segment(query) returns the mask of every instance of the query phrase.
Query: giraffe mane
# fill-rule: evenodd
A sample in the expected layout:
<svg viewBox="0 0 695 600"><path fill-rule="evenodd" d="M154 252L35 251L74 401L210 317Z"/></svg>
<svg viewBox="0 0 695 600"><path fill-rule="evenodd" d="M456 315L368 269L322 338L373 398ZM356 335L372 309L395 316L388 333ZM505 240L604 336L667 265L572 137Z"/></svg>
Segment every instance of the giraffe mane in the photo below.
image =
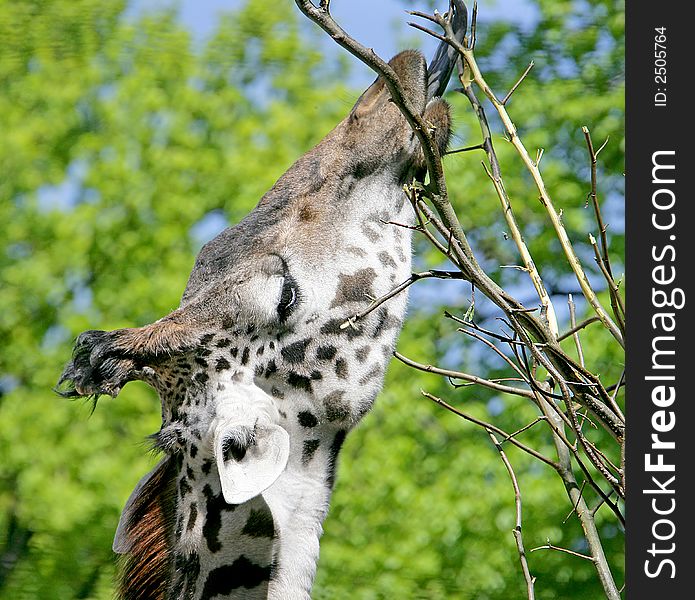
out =
<svg viewBox="0 0 695 600"><path fill-rule="evenodd" d="M125 528L127 551L119 561L116 599L121 600L161 600L165 598L170 577L171 561L171 540L173 528L175 497L176 492L175 485L176 469L172 457L163 459L127 509Z"/></svg>

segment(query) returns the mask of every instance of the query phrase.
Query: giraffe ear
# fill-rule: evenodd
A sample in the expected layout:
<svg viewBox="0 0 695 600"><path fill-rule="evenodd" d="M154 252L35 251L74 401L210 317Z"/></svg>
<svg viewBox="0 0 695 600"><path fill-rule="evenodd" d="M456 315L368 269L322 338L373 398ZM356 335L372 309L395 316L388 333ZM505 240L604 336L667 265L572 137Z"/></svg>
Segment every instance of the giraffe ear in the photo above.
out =
<svg viewBox="0 0 695 600"><path fill-rule="evenodd" d="M275 424L256 425L252 428L227 421L218 426L214 435L214 451L221 483L221 488L226 502L230 504L241 504L260 494L272 485L285 469L289 455L289 435L286 430Z"/></svg>

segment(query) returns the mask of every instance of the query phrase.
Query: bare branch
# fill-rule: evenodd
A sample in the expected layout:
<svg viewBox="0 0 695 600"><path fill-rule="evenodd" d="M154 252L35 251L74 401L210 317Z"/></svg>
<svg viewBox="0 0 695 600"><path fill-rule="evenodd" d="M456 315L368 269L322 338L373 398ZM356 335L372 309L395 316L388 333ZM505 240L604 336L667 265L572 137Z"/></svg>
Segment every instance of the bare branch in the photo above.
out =
<svg viewBox="0 0 695 600"><path fill-rule="evenodd" d="M474 0L473 7L471 22L471 33L470 38L468 41L467 47L471 50L475 50L476 38L477 23L478 7L477 0Z"/></svg>
<svg viewBox="0 0 695 600"><path fill-rule="evenodd" d="M533 399L533 395L530 391L500 384L484 378L462 372L439 368L431 365L427 365L419 363L408 358L397 352L394 352L394 356L403 363L419 370L469 382L478 384L493 390L520 396L526 398Z"/></svg>
<svg viewBox="0 0 695 600"><path fill-rule="evenodd" d="M545 208L568 261L587 300L603 323L620 344L624 348L624 340L623 335L600 303L585 273L570 241L561 219L560 213L556 210L544 183L538 167L531 159L525 147L518 136L516 129L504 106L496 96L485 80L480 71L471 49L460 43L455 38L450 26L443 19L439 24L444 28L446 41L460 53L464 63L464 68L459 77L465 89L471 80L475 82L485 94L494 106L504 125L509 140L515 148L532 176L540 195L540 200Z"/></svg>
<svg viewBox="0 0 695 600"><path fill-rule="evenodd" d="M602 250L602 259L608 273L612 276L608 251L608 246L606 234L607 227L604 223L601 212L597 194L597 158L598 152L594 151L593 144L589 130L585 125L582 129L586 142L589 154L591 170L591 191L589 195L591 199L600 235ZM600 151L608 142L608 138L599 150Z"/></svg>
<svg viewBox="0 0 695 600"><path fill-rule="evenodd" d="M584 481L583 481L578 495L577 502L573 505L572 509L565 518L562 522L563 525L568 521L571 516L575 513L577 509L577 505L579 501L583 496L583 492L586 484L586 480Z"/></svg>
<svg viewBox="0 0 695 600"><path fill-rule="evenodd" d="M350 326L354 326L357 321L363 318L387 301L400 293L414 283L420 280L429 278L446 279L463 279L462 274L458 271L446 271L431 270L419 273L412 273L409 278L394 288L386 294L374 300L362 311L350 317L340 325L341 330Z"/></svg>
<svg viewBox="0 0 695 600"><path fill-rule="evenodd" d="M573 506L576 506L576 513L584 532L591 554L591 559L594 563L608 600L619 600L620 596L602 547L601 540L594 519L578 486L572 470L570 452L564 444L560 442L558 436L554 435L555 444L558 455L558 473L562 479ZM554 422L555 428L561 428L562 424L549 409L547 401L539 394L539 402L550 422Z"/></svg>
<svg viewBox="0 0 695 600"><path fill-rule="evenodd" d="M535 596L534 589L535 578L530 573L523 542L522 531L522 507L521 494L517 479L511 464L506 455L500 443L492 431L488 429L487 432L496 448L507 470L513 485L515 499L516 515L516 523L513 532L527 589L527 596L529 600L534 600Z"/></svg>
<svg viewBox="0 0 695 600"><path fill-rule="evenodd" d="M511 96L523 81L526 77L535 64L531 61L525 71L513 86L501 102L502 105L506 105ZM540 158L536 159L536 164L540 163Z"/></svg>
<svg viewBox="0 0 695 600"><path fill-rule="evenodd" d="M483 149L484 151L485 147L483 144L479 144L471 146L458 149L450 150L449 150L444 154L446 155L450 155L465 152L482 149Z"/></svg>
<svg viewBox="0 0 695 600"><path fill-rule="evenodd" d="M558 341L561 341L573 335L577 332L591 324L596 322L600 322L600 318L593 316L583 321L566 332L558 337Z"/></svg>
<svg viewBox="0 0 695 600"><path fill-rule="evenodd" d="M502 444L509 439L515 437L525 431L533 427L538 423L543 422L547 422L546 416L539 416L532 422L517 430L510 434L502 440Z"/></svg>
<svg viewBox="0 0 695 600"><path fill-rule="evenodd" d="M532 448L520 442L506 432L490 423L481 420L460 411L441 399L423 390L421 392L423 396L431 400L442 407L466 420L475 424L485 429L498 433L512 444L528 454L546 464L555 470L559 469L559 465Z"/></svg>
<svg viewBox="0 0 695 600"><path fill-rule="evenodd" d="M576 310L572 295L569 293L568 299L568 303L570 319L570 322L572 329L576 329ZM577 351L578 359L580 363L583 367L585 366L584 359L583 351L578 333L575 332L572 336L574 340Z"/></svg>
<svg viewBox="0 0 695 600"><path fill-rule="evenodd" d="M556 546L550 543L549 539L546 545L537 547L530 550L530 552L534 552L538 550L548 549L566 553L589 561L594 562L594 558L568 549Z"/></svg>
<svg viewBox="0 0 695 600"><path fill-rule="evenodd" d="M625 308L617 286L609 270L608 265L601 256L595 238L589 233L589 239L595 254L595 259L608 285L608 288L612 310L620 328L624 333L625 329Z"/></svg>

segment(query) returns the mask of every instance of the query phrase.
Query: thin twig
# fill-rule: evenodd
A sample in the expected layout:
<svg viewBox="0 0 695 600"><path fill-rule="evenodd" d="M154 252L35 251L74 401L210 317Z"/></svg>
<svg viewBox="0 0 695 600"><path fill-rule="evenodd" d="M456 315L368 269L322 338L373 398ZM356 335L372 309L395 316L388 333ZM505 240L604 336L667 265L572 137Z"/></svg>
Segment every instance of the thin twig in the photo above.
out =
<svg viewBox="0 0 695 600"><path fill-rule="evenodd" d="M526 583L527 594L528 600L534 600L535 597L534 588L535 577L531 575L524 547L522 533L522 505L521 494L518 482L512 466L505 453L500 443L492 431L488 429L486 430L497 450L507 470L513 485L515 501L516 515L516 520L513 534L516 544L523 575Z"/></svg>
<svg viewBox="0 0 695 600"><path fill-rule="evenodd" d="M431 270L423 272L417 273L412 273L409 278L382 296L374 300L362 311L350 317L340 325L341 330L350 326L354 326L356 322L363 318L387 301L400 293L414 283L420 280L429 278L446 279L462 279L463 277L459 271L448 271Z"/></svg>
<svg viewBox="0 0 695 600"><path fill-rule="evenodd" d="M509 439L510 439L533 427L538 423L542 422L546 422L547 420L545 416L539 416L532 422L517 430L510 434L502 440L503 443Z"/></svg>
<svg viewBox="0 0 695 600"><path fill-rule="evenodd" d="M590 511L593 516L600 508L602 506L606 503L606 499L603 497L601 497L594 508ZM614 492L611 490L606 496L606 498L609 498Z"/></svg>
<svg viewBox="0 0 695 600"><path fill-rule="evenodd" d="M466 41L468 41L467 47L474 51L477 39L476 33L477 27L477 23L478 7L477 0L474 0L473 7L471 22L471 32L470 39Z"/></svg>
<svg viewBox="0 0 695 600"><path fill-rule="evenodd" d="M557 320L552 302L521 233L515 218L509 197L502 181L501 170L494 148L487 118L483 107L479 101L468 79L462 76L460 79L463 86L463 92L468 99L478 119L483 140L482 144L490 164L490 170L484 163L483 166L494 187L501 205L506 222L525 267L538 294L542 305L545 309L547 322L552 333L557 337L558 331Z"/></svg>
<svg viewBox="0 0 695 600"><path fill-rule="evenodd" d="M505 437L513 445L556 470L559 468L558 464L551 460L532 448L520 442L508 434L503 430L490 423L481 420L457 409L443 400L423 390L421 390L422 395L456 415L485 429L493 431Z"/></svg>
<svg viewBox="0 0 695 600"><path fill-rule="evenodd" d="M446 42L446 37L433 31L432 30L421 25L417 23L412 22L408 22L408 25L433 37L443 42ZM432 16L427 15L428 20L433 20ZM420 14L410 13L416 16L423 16Z"/></svg>
<svg viewBox="0 0 695 600"><path fill-rule="evenodd" d="M625 418L619 406L616 401L617 395L620 389L624 384L625 380L625 369L623 369L620 377L612 393L609 397L609 403L618 416L624 420ZM608 387L606 391L610 391Z"/></svg>
<svg viewBox="0 0 695 600"><path fill-rule="evenodd" d="M451 253L450 249L443 245L428 228L427 225L430 221L425 222L423 218L423 214L419 206L422 201L419 197L420 190L414 183L404 188L405 192L409 199L413 208L418 224L418 229L433 245L437 249L460 269L465 272L461 267L457 258Z"/></svg>
<svg viewBox="0 0 695 600"><path fill-rule="evenodd" d="M600 322L599 318L595 316L592 316L573 327L569 330L562 334L558 337L558 341L561 341L573 335L582 329L595 322Z"/></svg>
<svg viewBox="0 0 695 600"><path fill-rule="evenodd" d="M607 265L601 256L595 239L593 235L589 234L589 240L595 254L595 260L608 285L610 300L613 313L619 326L624 333L625 330L625 307L619 292L619 289L608 269Z"/></svg>
<svg viewBox="0 0 695 600"><path fill-rule="evenodd" d="M572 329L576 329L576 309L572 294L568 294L568 304L570 320L570 324ZM574 340L579 362L583 367L585 366L584 357L583 351L578 333L575 332L572 336Z"/></svg>
<svg viewBox="0 0 695 600"><path fill-rule="evenodd" d="M589 561L594 562L594 558L568 549L556 546L552 544L548 541L546 545L537 547L530 550L530 552L534 552L538 550L548 549L566 553Z"/></svg>
<svg viewBox="0 0 695 600"><path fill-rule="evenodd" d="M493 390L520 396L526 398L533 399L533 395L530 391L496 383L492 381L472 374L440 368L430 365L422 364L412 360L395 351L393 356L405 364L418 370L475 383Z"/></svg>
<svg viewBox="0 0 695 600"><path fill-rule="evenodd" d="M484 150L485 148L483 144L478 144L466 147L458 149L449 150L444 153L446 155L450 155L465 152L482 149Z"/></svg>
<svg viewBox="0 0 695 600"><path fill-rule="evenodd" d="M534 65L534 61L531 61L525 71L513 86L501 102L502 105L506 105L511 96L523 81L526 77ZM537 159L536 164L540 163L540 159Z"/></svg>
<svg viewBox="0 0 695 600"><path fill-rule="evenodd" d="M517 382L525 382L525 380L521 378L513 378L510 377L506 378L491 378L487 380L496 383L512 381ZM480 384L474 382L470 382L459 384L454 383L453 378L448 378L451 385L455 388L459 388L475 386Z"/></svg>
<svg viewBox="0 0 695 600"><path fill-rule="evenodd" d="M524 382L528 384L529 380L528 375L523 372L515 363L490 341L472 331L462 328L458 328L457 331L461 332L479 341L492 350L510 366L514 371L518 373Z"/></svg>
<svg viewBox="0 0 695 600"><path fill-rule="evenodd" d="M608 142L608 138L601 147L597 153L594 150L593 144L589 130L585 125L582 129L586 142L589 154L591 170L591 191L589 195L591 198L598 227L601 241L602 251L601 255L607 271L612 276L612 272L608 252L608 246L606 234L607 227L604 223L601 212L597 194L597 157L599 152Z"/></svg>
<svg viewBox="0 0 695 600"><path fill-rule="evenodd" d="M565 518L562 522L563 526L566 523L571 516L573 514L576 512L577 506L579 499L581 499L586 484L586 480L584 480L579 491L579 495L577 501L573 506L572 509Z"/></svg>

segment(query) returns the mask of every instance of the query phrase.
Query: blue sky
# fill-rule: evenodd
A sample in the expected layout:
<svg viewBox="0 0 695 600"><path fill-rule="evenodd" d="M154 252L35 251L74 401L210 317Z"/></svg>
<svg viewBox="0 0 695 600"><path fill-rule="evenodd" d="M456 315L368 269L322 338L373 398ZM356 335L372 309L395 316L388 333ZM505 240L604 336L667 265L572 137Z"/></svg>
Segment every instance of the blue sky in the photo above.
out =
<svg viewBox="0 0 695 600"><path fill-rule="evenodd" d="M427 55L436 44L435 40L408 27L407 22L414 19L405 13L407 9L431 12L426 0L413 0L406 2L399 0L332 0L331 12L336 21L352 36L366 46L373 48L382 58L387 59L409 45L404 41L416 37L422 40L421 46ZM242 4L242 0L131 0L129 14L135 14L163 6L178 5L180 21L191 31L196 42L201 43L214 32L221 13L230 11ZM503 19L530 25L536 18L535 9L525 0L479 0L479 22ZM354 84L360 86L372 80L374 75L354 58L355 63ZM440 12L448 9L448 0L439 0ZM326 37L327 46L333 45L337 49L334 43ZM279 0L290 2L294 0ZM467 3L472 7L472 1Z"/></svg>
<svg viewBox="0 0 695 600"><path fill-rule="evenodd" d="M432 12L427 0L332 0L331 11L334 18L349 34L387 60L401 50L419 44L427 56L431 55L438 41L407 26L407 22L415 19L406 13L406 9ZM130 0L129 7L126 11L126 18L167 6L177 6L180 21L191 31L195 43L200 46L214 33L221 14L238 8L246 0ZM481 23L503 19L527 25L532 24L537 17L534 7L530 6L528 0L479 0L479 19ZM61 184L42 186L39 191L39 201L46 207L57 206L65 209L73 202L81 188L81 181L84 175L84 165L74 164L69 169L65 179ZM326 52L342 52L353 64L349 83L356 89L366 86L374 79L374 73L355 58L345 53L327 36L323 35L319 39L324 40ZM205 242L210 236L210 232L216 233L224 224L219 215L209 223L205 223L197 230ZM448 8L448 0L436 0L442 12ZM289 2L294 4L293 0L275 0Z"/></svg>
<svg viewBox="0 0 695 600"><path fill-rule="evenodd" d="M413 0L406 2L399 0L334 0L331 4L331 13L344 29L366 45L374 48L377 53L387 55L397 52L396 33L405 31L405 24L409 17L405 13L406 8L429 12L428 3L422 0ZM212 33L219 13L230 10L242 4L241 0L178 0L181 19L194 33L199 40ZM529 22L534 16L525 0L480 0L479 5L479 15L481 20L493 20L503 17L514 21ZM165 0L134 0L133 7L155 6L172 3ZM440 0L440 11L445 11L448 6L447 0Z"/></svg>

